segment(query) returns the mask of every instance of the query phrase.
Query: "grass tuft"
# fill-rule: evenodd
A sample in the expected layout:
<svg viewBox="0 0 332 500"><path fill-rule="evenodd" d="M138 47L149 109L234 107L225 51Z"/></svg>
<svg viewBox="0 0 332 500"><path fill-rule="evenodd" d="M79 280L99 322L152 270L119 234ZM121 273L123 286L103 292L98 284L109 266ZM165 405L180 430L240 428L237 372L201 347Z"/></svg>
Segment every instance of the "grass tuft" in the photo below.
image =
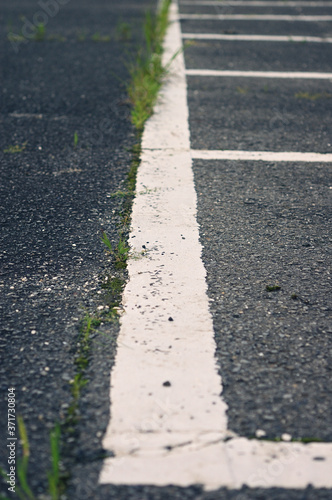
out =
<svg viewBox="0 0 332 500"><path fill-rule="evenodd" d="M128 94L133 107L131 114L132 122L138 131L142 131L145 121L152 115L154 106L164 77L168 70L163 66L162 61L163 48L162 44L168 25L168 12L170 4L170 0L164 0L160 9L156 15L149 12L146 15L144 27L144 45L137 56L136 62L129 67L131 81L128 87Z"/></svg>

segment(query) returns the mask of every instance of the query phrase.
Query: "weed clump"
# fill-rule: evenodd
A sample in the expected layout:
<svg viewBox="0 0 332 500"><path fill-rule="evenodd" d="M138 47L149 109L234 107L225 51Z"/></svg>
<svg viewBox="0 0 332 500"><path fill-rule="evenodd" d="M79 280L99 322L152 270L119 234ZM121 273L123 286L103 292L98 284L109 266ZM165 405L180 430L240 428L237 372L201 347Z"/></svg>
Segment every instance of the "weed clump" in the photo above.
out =
<svg viewBox="0 0 332 500"><path fill-rule="evenodd" d="M162 60L163 48L162 44L168 25L168 12L170 4L170 0L164 0L158 13L154 15L149 12L146 15L144 27L144 46L138 54L135 62L129 68L131 79L128 89L128 94L133 107L131 114L132 122L138 131L142 131L145 122L152 114L154 105L164 77L166 73L166 69L163 65Z"/></svg>

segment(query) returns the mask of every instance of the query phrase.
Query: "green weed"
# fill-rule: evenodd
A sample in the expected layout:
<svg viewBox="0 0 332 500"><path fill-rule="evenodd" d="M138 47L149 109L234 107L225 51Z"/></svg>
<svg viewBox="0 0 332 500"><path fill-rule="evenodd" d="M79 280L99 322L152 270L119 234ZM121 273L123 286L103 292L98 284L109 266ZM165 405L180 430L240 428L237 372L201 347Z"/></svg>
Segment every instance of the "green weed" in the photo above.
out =
<svg viewBox="0 0 332 500"><path fill-rule="evenodd" d="M236 89L238 93L245 95L246 94L249 92L248 88L244 87L242 87L238 86Z"/></svg>
<svg viewBox="0 0 332 500"><path fill-rule="evenodd" d="M58 500L60 497L60 471L59 467L60 459L60 442L61 432L60 425L56 424L53 430L51 431L50 436L51 458L52 466L51 470L47 473L49 488L49 492L51 496L52 500Z"/></svg>
<svg viewBox="0 0 332 500"><path fill-rule="evenodd" d="M120 41L125 42L130 40L132 35L131 32L131 28L129 24L125 22L122 22L118 24L116 28L116 38Z"/></svg>
<svg viewBox="0 0 332 500"><path fill-rule="evenodd" d="M163 49L162 44L168 24L168 13L170 0L164 0L158 13L155 16L148 12L145 19L144 29L145 45L137 56L136 62L129 67L131 81L128 87L128 94L133 107L131 114L132 122L137 130L141 131L147 119L152 115L154 105L164 77L167 72L167 68L163 67L162 60Z"/></svg>
<svg viewBox="0 0 332 500"><path fill-rule="evenodd" d="M103 231L102 234L101 239L102 241L108 249L111 254L113 253L113 248L111 243L105 231Z"/></svg>
<svg viewBox="0 0 332 500"><path fill-rule="evenodd" d="M102 35L98 32L97 32L91 36L91 40L94 42L110 42L111 40L111 36L109 35Z"/></svg>
<svg viewBox="0 0 332 500"><path fill-rule="evenodd" d="M102 234L101 239L107 248L109 252L113 258L116 269L122 269L126 267L126 262L128 258L129 251L129 247L127 245L126 241L120 236L120 238L117 246L113 248L111 243L105 231L103 231Z"/></svg>
<svg viewBox="0 0 332 500"><path fill-rule="evenodd" d="M44 24L43 23L39 23L35 28L35 32L33 38L36 41L44 41L46 36L46 29Z"/></svg>
<svg viewBox="0 0 332 500"><path fill-rule="evenodd" d="M78 135L76 131L74 134L74 148L76 148L78 144Z"/></svg>
<svg viewBox="0 0 332 500"><path fill-rule="evenodd" d="M28 471L30 452L30 447L26 427L22 416L18 416L17 419L19 436L22 448L22 457L17 459L17 475L19 483L16 487L18 497L22 500L36 500L36 497L29 486L27 477ZM61 492L64 489L59 467L60 461L60 444L61 432L60 425L56 424L50 434L51 464L51 470L47 473L49 493L52 500L59 500ZM3 471L0 472L3 476Z"/></svg>
<svg viewBox="0 0 332 500"><path fill-rule="evenodd" d="M315 101L319 99L325 99L332 98L332 94L326 93L327 92L319 93L299 92L295 94L295 98L299 99L303 99L308 100Z"/></svg>
<svg viewBox="0 0 332 500"><path fill-rule="evenodd" d="M112 199L113 198L125 198L134 194L134 192L128 191L130 190L126 191L118 190L110 195Z"/></svg>
<svg viewBox="0 0 332 500"><path fill-rule="evenodd" d="M80 395L82 390L87 383L87 380L84 375L85 369L87 368L89 361L89 353L90 349L91 335L95 328L100 325L100 320L87 313L84 318L78 339L77 348L75 359L76 373L73 380L71 382L71 391L73 399L68 411L68 415L66 423L67 429L70 433L77 421L77 413Z"/></svg>
<svg viewBox="0 0 332 500"><path fill-rule="evenodd" d="M8 42L9 41L15 43L21 43L26 41L26 38L21 34L16 34L12 32L9 32L7 35Z"/></svg>
<svg viewBox="0 0 332 500"><path fill-rule="evenodd" d="M266 287L266 291L269 292L278 291L282 288L278 285L267 285Z"/></svg>
<svg viewBox="0 0 332 500"><path fill-rule="evenodd" d="M26 140L22 145L18 145L18 144L9 146L5 149L2 151L5 153L15 154L16 153L20 153L24 151L28 143Z"/></svg>
<svg viewBox="0 0 332 500"><path fill-rule="evenodd" d="M30 453L30 448L26 429L22 416L17 416L18 429L21 443L22 447L22 458L17 459L17 474L20 486L17 490L18 495L22 499L26 498L30 500L35 500L35 497L32 492L28 484L27 476L28 468Z"/></svg>
<svg viewBox="0 0 332 500"><path fill-rule="evenodd" d="M129 250L129 248L126 241L120 237L120 239L118 243L117 250L115 256L115 267L118 269L122 269L126 267L126 263L128 258Z"/></svg>

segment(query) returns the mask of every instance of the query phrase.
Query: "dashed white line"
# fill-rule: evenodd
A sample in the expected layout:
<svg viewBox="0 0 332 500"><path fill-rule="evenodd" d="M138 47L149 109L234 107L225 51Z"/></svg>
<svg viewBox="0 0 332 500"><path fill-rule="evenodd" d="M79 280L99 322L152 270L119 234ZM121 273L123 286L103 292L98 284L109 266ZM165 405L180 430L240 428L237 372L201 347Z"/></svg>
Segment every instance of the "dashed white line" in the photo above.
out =
<svg viewBox="0 0 332 500"><path fill-rule="evenodd" d="M186 33L182 33L182 39L209 40L239 41L251 41L274 42L297 42L301 43L305 42L310 43L332 43L332 38L326 37L326 38L310 36L293 36L271 35L232 34L230 34Z"/></svg>
<svg viewBox="0 0 332 500"><path fill-rule="evenodd" d="M181 20L215 20L219 21L230 20L261 21L270 21L313 22L328 22L332 21L332 15L286 15L260 14L262 15L254 14L230 14L226 15L220 14L181 14L180 17Z"/></svg>
<svg viewBox="0 0 332 500"><path fill-rule="evenodd" d="M186 76L223 77L237 77L260 78L301 79L323 79L332 80L332 73L308 72L292 72L250 71L217 70L203 69L190 69L186 70Z"/></svg>
<svg viewBox="0 0 332 500"><path fill-rule="evenodd" d="M115 456L105 459L99 481L103 484L152 484L160 486L201 484L211 490L221 487L238 488L245 484L251 487L266 487L303 488L310 484L317 487L332 487L332 448L330 444L273 443L240 438L227 431L226 405L221 397L222 387L216 364L212 320L209 310L196 215L196 200L191 163L184 64L182 52L175 60L155 113L146 126L143 138L143 151L137 179L137 196L133 207L131 239L133 256L128 265L129 279L124 295L125 313L122 318L115 365L111 375L111 418L103 443L105 449L113 452ZM165 62L169 60L182 44L176 6L174 2L171 7L171 22L166 39ZM148 251L141 254L143 244Z"/></svg>
<svg viewBox="0 0 332 500"><path fill-rule="evenodd" d="M325 154L310 152L281 152L259 151L214 150L191 150L192 158L194 159L209 160L234 160L253 161L276 162L289 162L332 163L332 154L329 153Z"/></svg>

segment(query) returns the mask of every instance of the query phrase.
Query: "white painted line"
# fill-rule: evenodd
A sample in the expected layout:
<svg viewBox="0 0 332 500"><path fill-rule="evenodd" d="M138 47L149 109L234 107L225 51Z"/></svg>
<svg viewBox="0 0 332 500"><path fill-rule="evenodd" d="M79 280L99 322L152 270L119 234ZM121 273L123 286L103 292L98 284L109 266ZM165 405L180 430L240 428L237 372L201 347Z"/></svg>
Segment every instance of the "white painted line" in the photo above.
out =
<svg viewBox="0 0 332 500"><path fill-rule="evenodd" d="M174 60L169 78L163 88L163 96L144 131L142 160L139 168L130 239L135 259L130 259L128 264L129 280L124 293L125 313L122 318L115 366L111 374L111 418L103 443L104 448L116 454L104 461L99 481L103 484L152 484L160 486L171 484L185 486L200 483L210 490L223 486L238 488L243 484L266 487L274 486L302 488L309 484L321 487L332 487L332 446L328 444L302 444L259 442L236 437L227 431L226 405L220 396L222 389L221 380L217 371L212 320L209 310L196 214L196 199L191 162L183 53ZM182 44L176 6L171 4L171 23L167 34L164 58L167 62ZM145 256L140 256L143 244L148 250Z"/></svg>
<svg viewBox="0 0 332 500"><path fill-rule="evenodd" d="M224 1L220 0L205 0L191 1L183 0L180 5L203 6L217 6L221 7L236 6L244 6L248 7L265 6L281 7L285 8L290 7L332 7L332 1L321 2L323 1L317 1L317 2L301 0L297 1L277 0L276 1L272 0L265 1L253 0L228 0Z"/></svg>
<svg viewBox="0 0 332 500"><path fill-rule="evenodd" d="M284 15L262 14L261 15L255 14L231 14L227 15L219 14L182 14L179 16L181 20L198 20L202 21L207 20L234 20L257 21L289 21L294 22L298 21L305 22L328 22L332 21L332 15L319 15L315 16L311 15Z"/></svg>
<svg viewBox="0 0 332 500"><path fill-rule="evenodd" d="M225 150L191 150L192 158L194 159L209 160L225 160L254 161L277 162L307 162L328 163L332 163L332 154L324 154L309 152L280 152L258 151L247 151Z"/></svg>
<svg viewBox="0 0 332 500"><path fill-rule="evenodd" d="M296 42L319 43L332 43L332 38L327 38L308 36L297 36L265 35L258 35L234 34L236 35L228 34L219 34L186 33L182 34L182 39L203 40L214 40L237 41L247 41L280 42Z"/></svg>
<svg viewBox="0 0 332 500"><path fill-rule="evenodd" d="M221 70L197 69L189 69L185 71L187 76L196 76L229 77L237 77L260 78L271 78L278 79L276 78L287 79L325 79L329 80L332 79L332 73L321 73L299 72L272 72L268 71L264 72L256 71L243 71Z"/></svg>

